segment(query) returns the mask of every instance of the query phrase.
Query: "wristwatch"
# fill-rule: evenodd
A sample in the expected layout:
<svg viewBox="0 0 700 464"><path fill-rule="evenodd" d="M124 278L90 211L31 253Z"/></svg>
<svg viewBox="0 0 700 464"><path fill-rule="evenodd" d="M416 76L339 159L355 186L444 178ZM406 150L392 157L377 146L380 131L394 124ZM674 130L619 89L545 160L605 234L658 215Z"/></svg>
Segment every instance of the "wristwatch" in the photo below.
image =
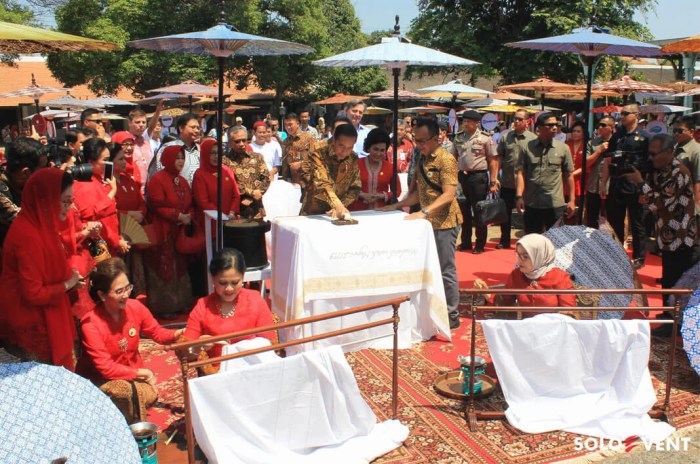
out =
<svg viewBox="0 0 700 464"><path fill-rule="evenodd" d="M517 195L513 198L516 200L524 198L521 196L523 195Z"/></svg>
<svg viewBox="0 0 700 464"><path fill-rule="evenodd" d="M420 211L427 216L429 216L430 213L428 209L426 208L422 208Z"/></svg>

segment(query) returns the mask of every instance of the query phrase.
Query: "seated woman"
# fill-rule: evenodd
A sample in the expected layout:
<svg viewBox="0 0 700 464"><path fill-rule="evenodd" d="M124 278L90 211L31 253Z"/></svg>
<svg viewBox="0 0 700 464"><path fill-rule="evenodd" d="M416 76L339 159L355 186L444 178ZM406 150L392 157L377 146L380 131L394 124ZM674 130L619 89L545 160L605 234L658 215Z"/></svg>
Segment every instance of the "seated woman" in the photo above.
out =
<svg viewBox="0 0 700 464"><path fill-rule="evenodd" d="M379 208L387 205L392 197L391 188L391 180L393 172L393 163L387 159L387 152L391 143L388 133L382 129L376 128L369 132L364 142L364 150L368 153L367 157L359 160L358 164L362 186L357 200L350 205L349 210L354 211ZM401 195L400 184L397 182L396 198Z"/></svg>
<svg viewBox="0 0 700 464"><path fill-rule="evenodd" d="M214 254L209 266L209 271L213 279L214 293L200 299L190 314L184 333L186 340L194 340L207 336L214 336L273 324L272 315L270 309L258 291L243 288L243 280L246 267L244 257L238 250L226 248ZM275 332L271 331L238 339L227 340L229 344L245 339L263 337L275 341ZM207 350L209 357L215 357L220 356L222 351L221 345L217 344Z"/></svg>
<svg viewBox="0 0 700 464"><path fill-rule="evenodd" d="M530 234L521 238L516 244L517 264L506 281L505 288L510 289L574 289L573 284L568 273L554 266L555 256L555 248L552 242L545 236L538 234ZM565 294L533 295L522 294L518 295L499 295L503 305L510 305L516 302L521 306L576 306L576 294ZM474 283L474 288L488 289L488 285L482 279L477 279ZM525 313L523 317L532 317L538 313Z"/></svg>
<svg viewBox="0 0 700 464"><path fill-rule="evenodd" d="M82 341L84 352L77 365L76 372L94 382L103 392L109 396L124 415L129 424L146 420L146 409L154 404L158 397L155 387L155 374L145 367L139 352L140 333L161 344L172 343L181 335L184 329L170 330L160 326L145 306L136 300L128 299L133 287L129 282L126 266L120 258L110 258L98 264L91 275L90 294L96 303L92 311L83 317L81 323Z"/></svg>

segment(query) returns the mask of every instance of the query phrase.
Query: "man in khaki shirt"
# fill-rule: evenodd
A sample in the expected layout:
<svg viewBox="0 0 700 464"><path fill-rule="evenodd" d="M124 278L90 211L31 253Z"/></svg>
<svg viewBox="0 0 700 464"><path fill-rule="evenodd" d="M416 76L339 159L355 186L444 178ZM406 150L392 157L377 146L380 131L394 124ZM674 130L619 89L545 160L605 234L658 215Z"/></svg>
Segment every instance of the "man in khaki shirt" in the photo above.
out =
<svg viewBox="0 0 700 464"><path fill-rule="evenodd" d="M499 182L497 178L498 174L498 167L495 150L491 137L479 129L481 114L474 110L468 110L461 113L462 131L457 134L453 142L453 155L457 158L459 171L458 178L466 201L460 205L464 221L462 226L460 251L472 250L472 229L473 219L472 212L479 201L485 200L489 192L494 193L498 191ZM483 253L487 237L487 226L474 224L476 231L476 243L472 253L477 254Z"/></svg>
<svg viewBox="0 0 700 464"><path fill-rule="evenodd" d="M693 136L696 126L694 119L688 116L684 116L674 125L673 132L674 137L677 144L675 148L675 155L678 160L684 163L689 170L693 181L693 186L695 209L695 215L700 214L700 144L694 140Z"/></svg>
<svg viewBox="0 0 700 464"><path fill-rule="evenodd" d="M394 210L420 203L421 210L406 216L407 220L426 219L432 223L442 275L451 330L460 326L458 309L459 291L455 262L456 240L462 217L456 198L457 179L457 162L453 155L440 146L438 125L435 120L420 118L414 128L414 144L421 154L413 178L414 184L405 198L397 203L386 206L381 210Z"/></svg>

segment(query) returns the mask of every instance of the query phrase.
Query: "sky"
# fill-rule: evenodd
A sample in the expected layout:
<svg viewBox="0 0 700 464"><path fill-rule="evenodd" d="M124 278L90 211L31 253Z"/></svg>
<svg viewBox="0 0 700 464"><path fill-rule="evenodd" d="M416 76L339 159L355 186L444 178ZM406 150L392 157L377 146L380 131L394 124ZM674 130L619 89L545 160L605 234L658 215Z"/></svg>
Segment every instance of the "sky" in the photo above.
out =
<svg viewBox="0 0 700 464"><path fill-rule="evenodd" d="M698 6L699 0L657 0L656 13L652 12L645 17L638 13L635 19L649 28L656 39L665 39L686 37L700 34L700 21L698 21ZM410 21L418 15L418 8L415 0L350 0L356 9L356 15L362 23L362 31L367 33L377 30L393 29L396 13L400 16L401 32L408 32ZM604 20L600 17L599 22L604 27Z"/></svg>

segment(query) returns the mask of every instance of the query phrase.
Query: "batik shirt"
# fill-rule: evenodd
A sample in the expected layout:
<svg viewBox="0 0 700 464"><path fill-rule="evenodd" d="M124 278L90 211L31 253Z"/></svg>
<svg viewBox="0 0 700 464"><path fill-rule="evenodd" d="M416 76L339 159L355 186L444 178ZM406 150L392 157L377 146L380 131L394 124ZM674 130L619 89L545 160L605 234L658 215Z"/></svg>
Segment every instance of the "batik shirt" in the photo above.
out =
<svg viewBox="0 0 700 464"><path fill-rule="evenodd" d="M240 210L241 216L246 217L262 218L265 214L262 202L262 199L258 200L253 199L253 191L258 190L263 194L266 192L270 185L269 171L262 155L248 150L245 154L241 154L230 152L224 159L224 163L233 170L240 192L241 207ZM241 203L248 198L253 203L247 207Z"/></svg>
<svg viewBox="0 0 700 464"><path fill-rule="evenodd" d="M649 206L649 210L656 215L656 233L658 245L661 250L673 251L677 250L682 246L692 247L695 243L697 233L696 229L695 210L693 198L693 183L689 170L678 159L673 159L669 167L661 171L656 170L649 176L649 183L642 184L642 192Z"/></svg>
<svg viewBox="0 0 700 464"><path fill-rule="evenodd" d="M338 159L331 143L321 141L306 160L302 161L301 172L301 178L307 187L302 209L302 214L310 215L317 214L324 214L340 201L346 208L357 199L362 186L358 162L358 157L354 152L342 160Z"/></svg>

